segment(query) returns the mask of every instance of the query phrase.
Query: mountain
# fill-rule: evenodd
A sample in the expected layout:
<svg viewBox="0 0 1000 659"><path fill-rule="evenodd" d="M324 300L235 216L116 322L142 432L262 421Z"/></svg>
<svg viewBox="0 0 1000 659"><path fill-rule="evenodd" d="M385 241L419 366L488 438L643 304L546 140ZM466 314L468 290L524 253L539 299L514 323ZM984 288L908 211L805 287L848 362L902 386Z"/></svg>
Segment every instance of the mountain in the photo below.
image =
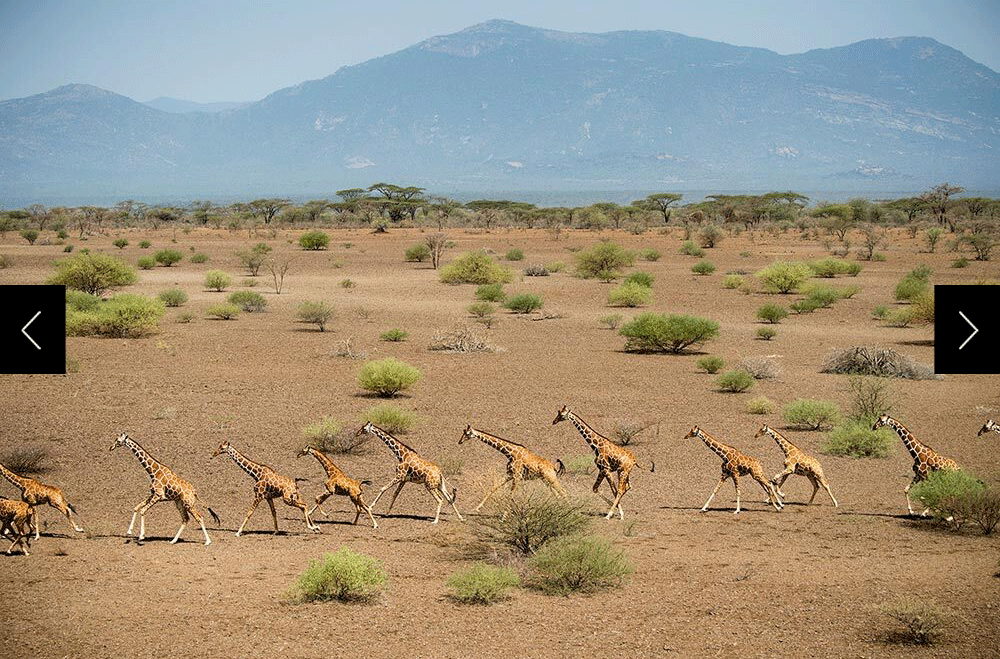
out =
<svg viewBox="0 0 1000 659"><path fill-rule="evenodd" d="M238 108L246 105L246 103L234 102L220 102L202 103L169 97L162 96L143 103L149 107L169 113L181 114L192 112L199 112L214 113Z"/></svg>
<svg viewBox="0 0 1000 659"><path fill-rule="evenodd" d="M831 189L914 190L947 180L971 188L1000 188L1000 75L931 38L911 37L872 40L788 56L660 31L577 34L528 27L505 21L490 21L272 93L258 102L215 113L170 114L93 87L71 85L29 98L0 102L0 196L92 193L122 197L156 194L189 196L332 194L333 190L384 180L442 190L630 189L669 190Z"/></svg>

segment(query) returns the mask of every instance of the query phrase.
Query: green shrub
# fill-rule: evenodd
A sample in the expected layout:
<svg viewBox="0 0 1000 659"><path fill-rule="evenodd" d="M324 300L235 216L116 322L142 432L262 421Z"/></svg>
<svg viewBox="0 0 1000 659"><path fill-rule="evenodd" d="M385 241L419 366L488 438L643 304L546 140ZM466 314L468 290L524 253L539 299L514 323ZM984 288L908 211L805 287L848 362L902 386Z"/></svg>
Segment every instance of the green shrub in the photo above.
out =
<svg viewBox="0 0 1000 659"><path fill-rule="evenodd" d="M557 261L544 265L545 269L552 273L556 273L561 272L565 267L565 263Z"/></svg>
<svg viewBox="0 0 1000 659"><path fill-rule="evenodd" d="M786 405L783 411L783 419L788 423L794 426L811 430L819 430L832 427L840 418L840 413L837 405L833 402L808 399L796 399Z"/></svg>
<svg viewBox="0 0 1000 659"><path fill-rule="evenodd" d="M207 262L209 258L205 253L199 252L191 255L189 259L191 263L199 264Z"/></svg>
<svg viewBox="0 0 1000 659"><path fill-rule="evenodd" d="M296 583L297 599L303 602L334 600L344 602L368 602L373 600L384 590L387 578L384 570L374 558L361 554L357 554L344 546L335 553L326 553L322 560L313 560L308 567L299 577Z"/></svg>
<svg viewBox="0 0 1000 659"><path fill-rule="evenodd" d="M483 301L499 303L503 302L506 298L506 294L503 290L503 283L494 283L492 284L485 284L478 286L475 295L476 299Z"/></svg>
<svg viewBox="0 0 1000 659"><path fill-rule="evenodd" d="M352 432L344 433L342 425L336 420L331 417L323 417L321 420L307 426L302 431L308 445L312 446L325 453L340 455L359 454L367 452L367 435L360 437Z"/></svg>
<svg viewBox="0 0 1000 659"><path fill-rule="evenodd" d="M485 318L491 316L496 312L496 308L491 302L481 301L469 305L466 309L469 314L477 318Z"/></svg>
<svg viewBox="0 0 1000 659"><path fill-rule="evenodd" d="M871 423L866 420L850 420L840 425L835 427L828 435L821 449L825 453L832 455L859 458L884 458L889 456L896 436L889 428L883 427L873 431Z"/></svg>
<svg viewBox="0 0 1000 659"><path fill-rule="evenodd" d="M411 262L423 262L429 260L431 257L431 251L429 246L424 243L416 243L405 250L404 255L406 261Z"/></svg>
<svg viewBox="0 0 1000 659"><path fill-rule="evenodd" d="M453 574L448 580L446 585L450 590L449 597L454 601L464 604L491 604L498 601L509 599L508 588L520 586L520 579L516 572L509 568L492 566L484 564L477 564Z"/></svg>
<svg viewBox="0 0 1000 659"><path fill-rule="evenodd" d="M810 277L812 272L808 265L798 262L779 262L774 263L759 271L755 275L769 292L787 294L796 291L800 285Z"/></svg>
<svg viewBox="0 0 1000 659"><path fill-rule="evenodd" d="M352 280L347 277L339 282L340 287L348 289L356 287L356 283Z"/></svg>
<svg viewBox="0 0 1000 659"><path fill-rule="evenodd" d="M648 288L652 287L655 278L650 273L639 271L630 274L623 280L623 284L637 284Z"/></svg>
<svg viewBox="0 0 1000 659"><path fill-rule="evenodd" d="M914 500L918 501L926 508L931 510L935 516L943 519L961 513L962 503L973 496L977 496L985 490L984 484L964 470L952 470L942 469L931 472L926 479L916 484L910 489L909 496Z"/></svg>
<svg viewBox="0 0 1000 659"><path fill-rule="evenodd" d="M504 258L508 261L519 261L524 259L524 254L522 249L516 248L510 248L506 253Z"/></svg>
<svg viewBox="0 0 1000 659"><path fill-rule="evenodd" d="M248 271L251 276L257 276L258 272L265 262L267 254L272 251L272 247L262 242L247 250L236 251L236 255L241 263Z"/></svg>
<svg viewBox="0 0 1000 659"><path fill-rule="evenodd" d="M380 360L372 361L363 365L358 377L358 382L361 388L383 397L391 397L407 389L422 378L422 374L420 370L402 361L390 357Z"/></svg>
<svg viewBox="0 0 1000 659"><path fill-rule="evenodd" d="M691 240L686 240L680 249L680 253L698 258L703 258L705 255L705 250L699 247Z"/></svg>
<svg viewBox="0 0 1000 659"><path fill-rule="evenodd" d="M639 251L639 258L640 258L646 261L655 262L661 258L661 252L655 249L649 248L645 248Z"/></svg>
<svg viewBox="0 0 1000 659"><path fill-rule="evenodd" d="M95 311L101 302L101 298L92 294L67 288L65 291L65 301L70 310L77 311Z"/></svg>
<svg viewBox="0 0 1000 659"><path fill-rule="evenodd" d="M714 374L721 370L724 366L725 362L723 358L715 355L707 355L700 358L696 362L697 366L710 374Z"/></svg>
<svg viewBox="0 0 1000 659"><path fill-rule="evenodd" d="M945 622L945 617L942 612L929 602L910 599L894 601L881 607L881 610L888 618L902 625L901 629L889 635L889 639L907 644L924 645L931 645L940 638Z"/></svg>
<svg viewBox="0 0 1000 659"><path fill-rule="evenodd" d="M409 336L408 333L397 328L393 328L380 334L380 340L387 342L402 342Z"/></svg>
<svg viewBox="0 0 1000 659"><path fill-rule="evenodd" d="M135 283L138 279L134 270L123 262L113 257L95 253L82 254L56 262L56 273L46 283L59 285L93 294L100 295L110 289Z"/></svg>
<svg viewBox="0 0 1000 659"><path fill-rule="evenodd" d="M508 283L513 280L513 272L509 269L501 266L495 262L483 251L467 253L447 265L441 269L440 279L443 283L452 284L499 284Z"/></svg>
<svg viewBox="0 0 1000 659"><path fill-rule="evenodd" d="M884 305L878 305L872 309L872 317L877 320L881 320L885 318L889 312L888 306Z"/></svg>
<svg viewBox="0 0 1000 659"><path fill-rule="evenodd" d="M598 318L598 325L605 329L615 330L619 327L623 318L622 314L606 314Z"/></svg>
<svg viewBox="0 0 1000 659"><path fill-rule="evenodd" d="M656 314L647 312L636 317L620 329L619 333L627 339L625 349L630 351L649 352L664 352L679 353L689 346L706 342L718 336L719 324L715 321L687 315L667 314Z"/></svg>
<svg viewBox="0 0 1000 659"><path fill-rule="evenodd" d="M637 283L624 283L608 292L608 305L615 307L637 307L649 304L651 300L651 289L644 285Z"/></svg>
<svg viewBox="0 0 1000 659"><path fill-rule="evenodd" d="M332 308L324 302L318 301L304 301L296 308L296 316L299 322L315 324L320 332L325 331L325 326L333 316L334 313Z"/></svg>
<svg viewBox="0 0 1000 659"><path fill-rule="evenodd" d="M757 339L762 340L768 341L772 339L777 335L777 331L770 327L761 327L756 330L755 335Z"/></svg>
<svg viewBox="0 0 1000 659"><path fill-rule="evenodd" d="M206 310L206 314L222 320L229 320L236 319L240 313L240 309L235 304L229 303L221 303L213 306Z"/></svg>
<svg viewBox="0 0 1000 659"><path fill-rule="evenodd" d="M144 240L140 241L139 246L142 249L147 249L151 246L151 242L148 240Z"/></svg>
<svg viewBox="0 0 1000 659"><path fill-rule="evenodd" d="M129 245L129 241L124 238L117 238L112 244L120 249L124 249L125 247Z"/></svg>
<svg viewBox="0 0 1000 659"><path fill-rule="evenodd" d="M929 285L929 279L931 272L927 266L920 266L903 277L897 285L894 292L894 299L897 301L910 301L927 292Z"/></svg>
<svg viewBox="0 0 1000 659"><path fill-rule="evenodd" d="M137 259L137 266L141 269L145 270L149 270L155 267L155 259L151 256L142 256Z"/></svg>
<svg viewBox="0 0 1000 659"><path fill-rule="evenodd" d="M585 513L585 504L581 501L552 497L550 493L532 484L518 491L491 499L491 514L478 517L473 524L473 531L478 540L485 546L514 552L525 555L533 554L553 539L583 532L589 525L589 518ZM593 464L592 456L588 461Z"/></svg>
<svg viewBox="0 0 1000 659"><path fill-rule="evenodd" d="M758 396L746 402L746 411L751 414L766 415L773 413L775 407L775 403L765 396Z"/></svg>
<svg viewBox="0 0 1000 659"><path fill-rule="evenodd" d="M696 274L704 276L710 274L714 272L716 268L711 262L707 261L701 261L690 268Z"/></svg>
<svg viewBox="0 0 1000 659"><path fill-rule="evenodd" d="M362 416L363 421L369 421L392 434L405 434L413 428L417 420L414 414L389 403L383 403L367 409Z"/></svg>
<svg viewBox="0 0 1000 659"><path fill-rule="evenodd" d="M530 293L521 293L507 299L503 306L514 313L528 314L543 307L543 303L542 298L536 294Z"/></svg>
<svg viewBox="0 0 1000 659"><path fill-rule="evenodd" d="M902 308L900 309L896 309L886 314L883 320L888 327L902 328L908 327L913 320L913 310L909 308Z"/></svg>
<svg viewBox="0 0 1000 659"><path fill-rule="evenodd" d="M830 287L818 285L811 285L803 291L807 295L806 300L812 304L817 308L828 308L841 298L838 291Z"/></svg>
<svg viewBox="0 0 1000 659"><path fill-rule="evenodd" d="M524 270L524 275L532 277L547 276L550 274L548 270L544 265L538 264L532 264L527 266Z"/></svg>
<svg viewBox="0 0 1000 659"><path fill-rule="evenodd" d="M183 259L183 255L180 251L171 249L159 250L154 256L154 260L164 266L169 267Z"/></svg>
<svg viewBox="0 0 1000 659"><path fill-rule="evenodd" d="M68 244L64 246L63 251L65 253L70 253L73 251L74 247L72 244Z"/></svg>
<svg viewBox="0 0 1000 659"><path fill-rule="evenodd" d="M951 262L951 268L964 268L968 267L969 263L969 259L965 257L961 257Z"/></svg>
<svg viewBox="0 0 1000 659"><path fill-rule="evenodd" d="M530 561L531 575L529 586L546 594L559 595L568 595L576 593L592 593L619 585L634 572L633 568L622 552L614 550L609 539L592 536L570 536L552 540L541 548Z"/></svg>
<svg viewBox="0 0 1000 659"><path fill-rule="evenodd" d="M301 235L298 242L301 248L305 250L324 250L328 247L330 239L329 235L322 231L310 231Z"/></svg>
<svg viewBox="0 0 1000 659"><path fill-rule="evenodd" d="M18 234L30 244L28 245L34 245L36 241L39 236L39 231L32 229L22 229Z"/></svg>
<svg viewBox="0 0 1000 659"><path fill-rule="evenodd" d="M701 247L706 248L712 248L716 247L723 237L723 234L719 227L714 225L706 225L699 230L698 237Z"/></svg>
<svg viewBox="0 0 1000 659"><path fill-rule="evenodd" d="M576 256L577 262L577 275L583 278L594 278L607 282L616 279L624 268L630 266L634 261L634 256L619 245L609 242L602 242L584 251L579 252Z"/></svg>
<svg viewBox="0 0 1000 659"><path fill-rule="evenodd" d="M789 309L799 315L813 312L821 306L816 300L808 299L804 299L795 302L789 305Z"/></svg>
<svg viewBox="0 0 1000 659"><path fill-rule="evenodd" d="M774 324L778 323L789 315L789 311L780 305L769 303L758 308L756 315L757 318L765 322Z"/></svg>
<svg viewBox="0 0 1000 659"><path fill-rule="evenodd" d="M228 298L228 302L237 306L243 311L250 313L265 310L268 304L267 300L259 293L251 291L235 291Z"/></svg>
<svg viewBox="0 0 1000 659"><path fill-rule="evenodd" d="M716 380L717 387L722 391L732 393L740 393L749 390L754 384L755 380L747 371L740 369L729 371L720 375Z"/></svg>
<svg viewBox="0 0 1000 659"><path fill-rule="evenodd" d="M101 336L113 338L138 338L152 333L158 328L159 320L164 313L164 305L159 300L132 294L119 294L105 301L101 301L96 309L88 311L77 311L71 308L67 309L66 318L66 336Z"/></svg>
<svg viewBox="0 0 1000 659"><path fill-rule="evenodd" d="M6 256L7 255L0 254L0 270L9 268L13 266L13 262L10 257Z"/></svg>
<svg viewBox="0 0 1000 659"><path fill-rule="evenodd" d="M825 258L809 263L809 267L812 271L813 276L823 278L830 278L840 275L858 276L862 268L860 263L831 258Z"/></svg>
<svg viewBox="0 0 1000 659"><path fill-rule="evenodd" d="M735 274L728 274L723 278L722 283L723 288L732 290L733 289L738 289L745 284L745 279L741 275Z"/></svg>
<svg viewBox="0 0 1000 659"><path fill-rule="evenodd" d="M206 289L222 292L230 285L231 279L229 275L224 272L217 270L212 270L205 273L204 284Z"/></svg>
<svg viewBox="0 0 1000 659"><path fill-rule="evenodd" d="M158 294L158 298L168 307L178 307L187 302L188 298L187 294L182 289L169 289Z"/></svg>

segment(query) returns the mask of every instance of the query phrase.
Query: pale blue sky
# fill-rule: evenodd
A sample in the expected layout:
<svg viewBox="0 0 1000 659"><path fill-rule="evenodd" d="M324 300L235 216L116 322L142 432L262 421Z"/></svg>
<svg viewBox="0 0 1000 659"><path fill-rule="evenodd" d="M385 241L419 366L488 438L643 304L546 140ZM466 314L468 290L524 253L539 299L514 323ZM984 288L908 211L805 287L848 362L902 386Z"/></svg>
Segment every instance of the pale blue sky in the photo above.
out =
<svg viewBox="0 0 1000 659"><path fill-rule="evenodd" d="M1000 70L1000 0L619 0L615 2L552 0L519 0L464 2L449 0L296 1L176 0L0 0L0 99L27 96L69 83L88 83L143 101L162 95L202 102L256 100L278 89L331 74L339 68L396 51L432 36L447 34L496 17L532 26L568 31L667 30L742 46L764 47L785 54L841 45L872 37L930 36L994 70Z"/></svg>

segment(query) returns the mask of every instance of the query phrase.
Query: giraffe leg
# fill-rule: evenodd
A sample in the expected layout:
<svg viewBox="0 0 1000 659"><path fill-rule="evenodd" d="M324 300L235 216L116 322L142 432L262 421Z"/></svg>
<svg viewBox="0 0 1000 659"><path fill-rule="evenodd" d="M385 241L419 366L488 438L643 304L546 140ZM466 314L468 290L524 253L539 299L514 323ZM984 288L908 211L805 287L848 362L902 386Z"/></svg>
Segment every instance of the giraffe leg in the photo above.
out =
<svg viewBox="0 0 1000 659"><path fill-rule="evenodd" d="M768 481L762 476L760 477L754 477L765 491L768 501L776 510L780 511L784 506L778 497L777 490L773 483Z"/></svg>
<svg viewBox="0 0 1000 659"><path fill-rule="evenodd" d="M428 489L437 502L436 514L432 524L437 524L439 521L439 517L443 506L444 500L443 498L437 490L429 488Z"/></svg>
<svg viewBox="0 0 1000 659"><path fill-rule="evenodd" d="M34 533L36 541L40 539L40 524L39 517L41 516L36 514L33 519L29 524L28 531L30 535L33 526Z"/></svg>
<svg viewBox="0 0 1000 659"><path fill-rule="evenodd" d="M719 482L702 508L700 512L707 512L708 506L723 484L727 480L728 476L723 476Z"/></svg>
<svg viewBox="0 0 1000 659"><path fill-rule="evenodd" d="M787 478L794 472L794 467L786 467L784 471L774 476L771 481L775 486L777 495L784 499L786 495L780 490Z"/></svg>
<svg viewBox="0 0 1000 659"><path fill-rule="evenodd" d="M839 506L834 496L831 491L827 481L821 478L820 483L825 489L828 493L835 506L836 507L840 507Z"/></svg>
<svg viewBox="0 0 1000 659"><path fill-rule="evenodd" d="M64 502L60 502L61 505L55 506L67 519L71 524L76 532L84 532L84 529L77 524L72 515L73 515L72 511L68 504Z"/></svg>
<svg viewBox="0 0 1000 659"><path fill-rule="evenodd" d="M150 500L143 504L139 510L140 530L137 540L141 542L145 537L145 533L144 529L145 525L145 517L146 513L152 506L161 501L165 500L154 494L150 499Z"/></svg>
<svg viewBox="0 0 1000 659"><path fill-rule="evenodd" d="M314 514L318 508L325 518L329 516L321 507L322 503L330 496L334 493L328 491L318 495L317 495L315 500L316 502L315 506L309 511L310 516Z"/></svg>
<svg viewBox="0 0 1000 659"><path fill-rule="evenodd" d="M738 515L741 509L741 503L738 477L734 474L732 477L736 493L736 509L733 515Z"/></svg>
<svg viewBox="0 0 1000 659"><path fill-rule="evenodd" d="M364 511L368 516L373 525L373 529L378 529L377 523L374 518L370 507L364 503L362 496L361 497L360 493L355 496L352 496L352 500L357 510L356 517L354 523L356 524L361 512Z"/></svg>
<svg viewBox="0 0 1000 659"><path fill-rule="evenodd" d="M260 498L255 498L250 507L243 522L238 529L236 533L236 537L240 536L245 526L248 522L262 499Z"/></svg>
<svg viewBox="0 0 1000 659"><path fill-rule="evenodd" d="M915 514L912 508L910 500L908 493L911 488L914 484L918 482L919 477L915 477L911 483L907 485L904 489L904 495L906 499L909 514L913 515Z"/></svg>
<svg viewBox="0 0 1000 659"><path fill-rule="evenodd" d="M377 502L381 497L384 493L387 490L394 485L401 482L398 477L394 478L381 489L369 506L372 510L377 503Z"/></svg>
<svg viewBox="0 0 1000 659"><path fill-rule="evenodd" d="M478 512L489 499L501 488L509 482L514 481L513 477L508 475L506 479L499 484L490 491L474 510L474 512ZM516 487L516 481L515 484Z"/></svg>
<svg viewBox="0 0 1000 659"><path fill-rule="evenodd" d="M398 496L406 482L407 481L400 481L398 484L396 489L393 494L388 508L387 513L391 511Z"/></svg>
<svg viewBox="0 0 1000 659"><path fill-rule="evenodd" d="M211 540L208 534L205 526L203 517L199 514L193 509L191 509L191 515L195 517L197 521L198 521L205 538L205 544L206 546L211 544Z"/></svg>
<svg viewBox="0 0 1000 659"><path fill-rule="evenodd" d="M606 519L611 519L615 510L617 509L620 519L624 520L624 515L620 503L621 499L630 488L626 479L623 483L619 484L618 493L612 503L611 508L606 515Z"/></svg>
<svg viewBox="0 0 1000 659"><path fill-rule="evenodd" d="M177 543L181 534L185 528L189 520L189 516L186 505L179 499L174 501L181 515L182 521L181 525L173 539L169 543L173 544Z"/></svg>
<svg viewBox="0 0 1000 659"><path fill-rule="evenodd" d="M307 528L314 532L320 532L319 527L312 522L310 518L307 506L301 501L297 495L296 495L294 499L289 499L285 500L285 503L291 506L298 508L303 512Z"/></svg>
<svg viewBox="0 0 1000 659"><path fill-rule="evenodd" d="M133 510L133 515L129 526L125 534L127 536L131 536L132 534L135 522L140 510L145 506L150 505L157 497L156 492L151 492L147 499L135 506Z"/></svg>
<svg viewBox="0 0 1000 659"><path fill-rule="evenodd" d="M808 505L812 504L818 491L820 486L817 478L811 476L810 481L813 486L813 491L811 496L807 504Z"/></svg>
<svg viewBox="0 0 1000 659"><path fill-rule="evenodd" d="M271 512L274 525L274 533L275 535L279 533L278 523L276 514L276 510L272 499L268 498L267 501Z"/></svg>

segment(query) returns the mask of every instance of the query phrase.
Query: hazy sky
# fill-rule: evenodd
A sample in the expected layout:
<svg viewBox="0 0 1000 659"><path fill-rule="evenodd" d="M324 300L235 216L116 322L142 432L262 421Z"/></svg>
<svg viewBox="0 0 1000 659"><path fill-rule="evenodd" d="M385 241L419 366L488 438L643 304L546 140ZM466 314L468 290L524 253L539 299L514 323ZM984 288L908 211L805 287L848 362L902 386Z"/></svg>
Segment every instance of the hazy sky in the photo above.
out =
<svg viewBox="0 0 1000 659"><path fill-rule="evenodd" d="M143 101L163 95L202 102L256 100L278 89L334 73L339 68L396 51L432 36L451 33L495 17L533 26L567 31L668 30L736 45L764 47L785 54L841 45L872 37L929 36L1000 72L1000 0L624 0L610 1L522 0L463 2L448 0L373 0L364 4L353 0L196 1L162 0L0 0L0 100L30 95L69 83L88 83Z"/></svg>

